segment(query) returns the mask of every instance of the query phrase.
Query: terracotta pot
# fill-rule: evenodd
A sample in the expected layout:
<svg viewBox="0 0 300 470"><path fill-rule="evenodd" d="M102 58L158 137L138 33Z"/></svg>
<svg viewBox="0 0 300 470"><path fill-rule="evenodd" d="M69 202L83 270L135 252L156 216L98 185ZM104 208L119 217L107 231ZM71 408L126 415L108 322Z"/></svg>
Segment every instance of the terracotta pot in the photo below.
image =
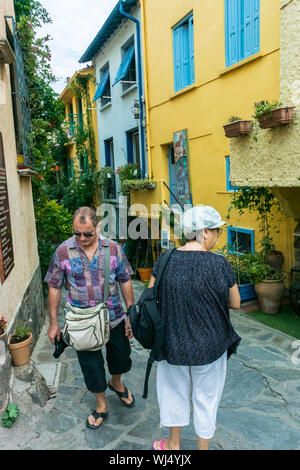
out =
<svg viewBox="0 0 300 470"><path fill-rule="evenodd" d="M284 285L283 279L279 280L266 280L262 282L255 284L254 287L258 297L258 301L261 309L264 313L268 313L273 314L277 313L280 303L281 298L283 294L285 286Z"/></svg>
<svg viewBox="0 0 300 470"><path fill-rule="evenodd" d="M273 251L267 252L266 255L266 263L272 267L276 270L280 270L282 267L284 261L284 257L282 253L282 252L274 250Z"/></svg>
<svg viewBox="0 0 300 470"><path fill-rule="evenodd" d="M251 131L251 120L239 120L241 121L236 121L225 125L223 126L225 133L226 137L230 138L249 134Z"/></svg>
<svg viewBox="0 0 300 470"><path fill-rule="evenodd" d="M13 344L11 343L13 335L9 335L8 340L8 345L12 358L13 362L15 366L20 366L25 364L30 361L31 349L32 339L32 335L30 332L30 336L25 340L21 342Z"/></svg>
<svg viewBox="0 0 300 470"><path fill-rule="evenodd" d="M150 279L153 268L137 268L139 275L142 282L145 282L149 280Z"/></svg>
<svg viewBox="0 0 300 470"><path fill-rule="evenodd" d="M259 124L262 129L276 127L284 124L288 124L293 121L293 116L295 105L290 107L286 107L278 108L274 110L266 112L257 118Z"/></svg>

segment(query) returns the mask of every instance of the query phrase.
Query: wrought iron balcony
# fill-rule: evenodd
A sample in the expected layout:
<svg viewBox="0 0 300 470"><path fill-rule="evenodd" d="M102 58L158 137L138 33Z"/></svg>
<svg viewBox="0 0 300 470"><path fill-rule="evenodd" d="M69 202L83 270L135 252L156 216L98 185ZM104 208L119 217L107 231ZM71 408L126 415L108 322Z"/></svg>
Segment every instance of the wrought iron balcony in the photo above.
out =
<svg viewBox="0 0 300 470"><path fill-rule="evenodd" d="M75 114L71 113L73 114L68 114L66 115L66 119L64 124L64 128L67 134L68 138L72 139L75 136L77 128L81 131L85 130L84 129L84 114Z"/></svg>

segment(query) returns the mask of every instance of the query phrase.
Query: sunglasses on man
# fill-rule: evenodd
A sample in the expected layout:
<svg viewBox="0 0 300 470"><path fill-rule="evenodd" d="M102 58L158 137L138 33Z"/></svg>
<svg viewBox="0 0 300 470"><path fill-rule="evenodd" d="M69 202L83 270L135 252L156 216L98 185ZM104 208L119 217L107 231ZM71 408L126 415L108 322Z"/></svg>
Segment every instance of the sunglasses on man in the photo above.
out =
<svg viewBox="0 0 300 470"><path fill-rule="evenodd" d="M89 238L93 236L94 236L95 232L80 232L74 231L72 232L74 236L80 237L82 234L85 238Z"/></svg>

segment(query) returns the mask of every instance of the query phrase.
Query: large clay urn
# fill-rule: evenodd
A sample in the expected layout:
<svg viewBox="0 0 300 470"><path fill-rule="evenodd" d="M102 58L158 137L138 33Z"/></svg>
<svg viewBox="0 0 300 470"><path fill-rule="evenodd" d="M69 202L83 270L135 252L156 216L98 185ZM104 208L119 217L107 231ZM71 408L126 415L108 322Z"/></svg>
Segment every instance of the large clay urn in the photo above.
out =
<svg viewBox="0 0 300 470"><path fill-rule="evenodd" d="M278 280L266 280L262 282L256 283L254 286L256 293L258 297L258 301L261 309L264 313L268 313L273 314L277 313L283 293L285 288L284 284L283 279Z"/></svg>

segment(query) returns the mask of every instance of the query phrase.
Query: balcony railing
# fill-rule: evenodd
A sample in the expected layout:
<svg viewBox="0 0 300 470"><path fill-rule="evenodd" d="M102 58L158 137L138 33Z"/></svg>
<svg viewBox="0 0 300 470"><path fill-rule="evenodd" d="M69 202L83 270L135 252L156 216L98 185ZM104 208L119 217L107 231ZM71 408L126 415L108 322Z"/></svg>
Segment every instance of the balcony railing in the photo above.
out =
<svg viewBox="0 0 300 470"><path fill-rule="evenodd" d="M84 114L66 114L67 117L65 121L65 130L69 138L73 138L76 133L77 128L81 131L85 130L84 129Z"/></svg>

